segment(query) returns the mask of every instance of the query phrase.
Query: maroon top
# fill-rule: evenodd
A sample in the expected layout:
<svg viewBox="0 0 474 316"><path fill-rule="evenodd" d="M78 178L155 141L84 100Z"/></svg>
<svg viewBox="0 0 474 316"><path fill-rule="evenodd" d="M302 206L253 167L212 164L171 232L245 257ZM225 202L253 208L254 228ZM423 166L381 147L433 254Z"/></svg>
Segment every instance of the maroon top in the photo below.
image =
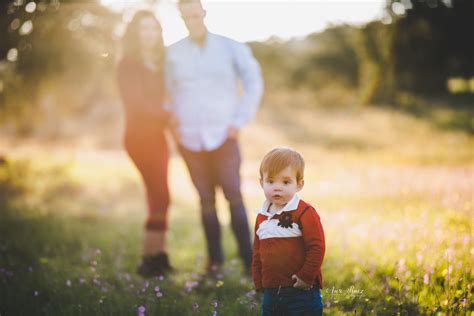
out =
<svg viewBox="0 0 474 316"><path fill-rule="evenodd" d="M162 108L164 97L164 82L163 71L155 72L147 68L144 64L129 58L124 58L118 63L117 75L120 94L124 105L126 117L126 126L124 136L124 146L128 154L141 174L145 186L148 206L148 217L145 223L146 230L167 230L167 212L170 201L167 179L167 173L169 153L164 130L171 114Z"/></svg>
<svg viewBox="0 0 474 316"><path fill-rule="evenodd" d="M143 63L139 62L125 56L118 64L118 73L117 73L120 92L125 109L126 115L127 125L138 125L144 127L143 125L152 126L163 129L169 117L169 112L165 111L162 107L164 99L164 76L163 71L159 71L155 72L146 67Z"/></svg>

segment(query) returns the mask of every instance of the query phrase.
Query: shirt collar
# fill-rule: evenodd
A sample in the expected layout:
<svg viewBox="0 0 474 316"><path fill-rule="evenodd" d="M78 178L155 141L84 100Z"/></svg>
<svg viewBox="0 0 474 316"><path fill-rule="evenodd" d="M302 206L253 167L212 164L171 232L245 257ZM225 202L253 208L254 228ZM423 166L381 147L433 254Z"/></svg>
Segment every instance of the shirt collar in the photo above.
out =
<svg viewBox="0 0 474 316"><path fill-rule="evenodd" d="M204 47L208 46L210 41L212 41L212 37L215 35L208 30L206 33L206 38L202 47ZM188 35L186 39L188 43L188 45L199 47L200 47L199 44L198 44L192 40L190 36Z"/></svg>
<svg viewBox="0 0 474 316"><path fill-rule="evenodd" d="M300 201L299 197L296 193L291 200L280 210L274 214L271 214L271 213L267 211L270 205L270 201L266 200L265 201L260 209L256 209L257 212L270 218L274 216L274 215L278 215L284 212L292 211L297 209Z"/></svg>

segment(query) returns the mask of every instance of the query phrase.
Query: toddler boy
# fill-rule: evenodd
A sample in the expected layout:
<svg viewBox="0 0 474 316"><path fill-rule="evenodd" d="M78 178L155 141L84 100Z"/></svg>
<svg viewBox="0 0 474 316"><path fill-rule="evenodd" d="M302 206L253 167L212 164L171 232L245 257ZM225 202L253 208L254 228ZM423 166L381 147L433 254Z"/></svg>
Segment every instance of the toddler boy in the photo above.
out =
<svg viewBox="0 0 474 316"><path fill-rule="evenodd" d="M312 206L299 198L297 194L304 186L304 168L305 164L302 155L292 149L286 148L275 148L264 157L260 167L260 184L264 192L266 199L257 216L255 227L252 267L253 280L257 290L263 290L262 316L273 315L322 315L323 304L321 290L323 286L323 279L321 269L325 252L325 238L319 215Z"/></svg>

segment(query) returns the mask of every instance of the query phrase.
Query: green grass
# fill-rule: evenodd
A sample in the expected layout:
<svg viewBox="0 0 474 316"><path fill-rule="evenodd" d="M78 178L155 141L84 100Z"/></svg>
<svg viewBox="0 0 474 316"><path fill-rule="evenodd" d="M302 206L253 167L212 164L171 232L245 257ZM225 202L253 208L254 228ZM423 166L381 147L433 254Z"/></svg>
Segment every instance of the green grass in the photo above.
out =
<svg viewBox="0 0 474 316"><path fill-rule="evenodd" d="M350 314L409 315L470 315L474 314L472 267L474 252L472 241L473 136L462 131L440 128L428 121L388 109L356 108L325 109L304 107L287 109L281 107L287 100L270 96L259 117L242 135L244 163L242 167L243 189L251 225L255 218L251 210L261 205L262 195L257 179L259 160L266 151L277 145L290 145L303 152L307 162L306 184L300 196L316 206L325 229L327 250L323 268L325 313L332 315ZM197 198L181 159L174 154L170 165L172 200L168 246L176 273L163 279L144 280L134 273L141 254L142 225L145 214L143 191L138 175L122 151L76 148L71 151L57 144L49 147L11 146L9 164L0 165L0 315L133 315L144 305L147 315L213 315L259 315L260 297L252 291L252 283L244 277L229 224L229 216L222 195L218 198L219 217L222 223L226 265L221 279L205 281L198 286L194 286L206 263L204 238L199 219ZM163 296L157 297L155 289L158 285Z"/></svg>
<svg viewBox="0 0 474 316"><path fill-rule="evenodd" d="M211 304L216 300L220 313L231 314L251 313L256 307L256 300L245 296L251 289L250 283L239 279L239 267L234 260L228 264L222 279L209 284L197 294L196 287L188 292L186 288L186 283L198 279L195 275L203 265L202 258L193 253L189 256L177 250L173 257L175 266L179 269L179 273L161 280L155 278L147 281L134 274L136 264L139 259L140 226L108 218L70 218L52 215L41 215L39 211L29 210L27 214L11 213L3 213L1 222L2 252L0 266L4 268L1 279L0 291L2 299L0 311L1 315L92 315L96 314L123 315L135 314L139 306L145 306L149 315L184 315L193 314L193 304L199 304L199 313L210 314L213 308ZM202 246L202 239L195 243L189 233L193 229L184 225L181 230L174 233L181 235L180 241L171 244L177 248ZM155 286L160 286L161 297L156 296Z"/></svg>

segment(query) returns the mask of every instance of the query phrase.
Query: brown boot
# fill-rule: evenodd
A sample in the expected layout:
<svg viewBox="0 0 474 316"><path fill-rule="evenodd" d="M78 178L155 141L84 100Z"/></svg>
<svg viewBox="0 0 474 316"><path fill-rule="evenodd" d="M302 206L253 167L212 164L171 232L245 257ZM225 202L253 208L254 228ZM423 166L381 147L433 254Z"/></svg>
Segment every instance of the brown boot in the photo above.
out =
<svg viewBox="0 0 474 316"><path fill-rule="evenodd" d="M170 266L168 255L164 252L154 255L144 255L140 264L137 269L138 274L144 277L150 277L164 275L168 273L173 272L174 269Z"/></svg>

